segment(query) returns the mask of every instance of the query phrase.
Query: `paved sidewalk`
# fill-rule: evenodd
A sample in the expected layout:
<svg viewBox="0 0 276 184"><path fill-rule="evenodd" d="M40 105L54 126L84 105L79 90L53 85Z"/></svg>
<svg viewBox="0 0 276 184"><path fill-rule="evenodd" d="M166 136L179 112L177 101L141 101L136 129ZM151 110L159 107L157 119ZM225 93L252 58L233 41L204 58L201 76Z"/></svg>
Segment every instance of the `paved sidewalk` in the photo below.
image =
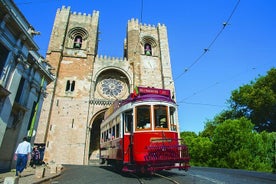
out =
<svg viewBox="0 0 276 184"><path fill-rule="evenodd" d="M29 166L23 171L19 180L18 184L38 184L56 177L60 175L60 172L54 173L50 173L50 169L49 168L45 168L45 173L43 178L37 178L36 175L36 170L42 169L43 166L38 166L35 169ZM5 178L8 177L16 177L15 174L15 170L12 170L12 171L4 173L0 173L0 182L1 184L4 183Z"/></svg>

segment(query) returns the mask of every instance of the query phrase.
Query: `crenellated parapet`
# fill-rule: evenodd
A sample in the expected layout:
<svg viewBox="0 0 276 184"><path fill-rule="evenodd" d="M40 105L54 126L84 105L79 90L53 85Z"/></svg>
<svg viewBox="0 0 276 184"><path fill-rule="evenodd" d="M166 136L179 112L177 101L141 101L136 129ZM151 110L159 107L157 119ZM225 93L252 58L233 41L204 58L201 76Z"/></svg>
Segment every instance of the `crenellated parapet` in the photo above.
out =
<svg viewBox="0 0 276 184"><path fill-rule="evenodd" d="M93 16L98 17L99 17L99 11L94 10L92 16L95 17Z"/></svg>
<svg viewBox="0 0 276 184"><path fill-rule="evenodd" d="M105 55L97 55L96 57L96 61L103 62L126 62L127 60L126 58L112 57Z"/></svg>
<svg viewBox="0 0 276 184"><path fill-rule="evenodd" d="M94 10L92 13L93 14L88 14L74 11L74 12L69 11L71 10L71 8L69 5L68 7L62 6L61 10L59 7L57 10L57 14L59 14L63 12L68 12L73 16L77 18L88 18L97 17L98 19L99 15L99 11Z"/></svg>
<svg viewBox="0 0 276 184"><path fill-rule="evenodd" d="M138 19L135 19L133 18L129 20L128 23L128 28L129 30L134 29L141 29L147 31L147 30L160 29L166 29L166 28L165 24L158 23L157 25L158 26L144 23L139 23Z"/></svg>
<svg viewBox="0 0 276 184"><path fill-rule="evenodd" d="M79 12L74 12L76 11L72 12L72 15L82 17L80 18L87 17L93 17L91 16L96 17L94 16L99 17L99 11L93 11L92 15L90 14L83 13Z"/></svg>
<svg viewBox="0 0 276 184"><path fill-rule="evenodd" d="M136 19L132 18L132 19L128 21L128 29L131 30L139 30L139 23L138 19Z"/></svg>
<svg viewBox="0 0 276 184"><path fill-rule="evenodd" d="M67 6L62 6L61 10L60 8L57 9L57 13L60 13L65 11L70 12L71 7L70 6L66 7Z"/></svg>

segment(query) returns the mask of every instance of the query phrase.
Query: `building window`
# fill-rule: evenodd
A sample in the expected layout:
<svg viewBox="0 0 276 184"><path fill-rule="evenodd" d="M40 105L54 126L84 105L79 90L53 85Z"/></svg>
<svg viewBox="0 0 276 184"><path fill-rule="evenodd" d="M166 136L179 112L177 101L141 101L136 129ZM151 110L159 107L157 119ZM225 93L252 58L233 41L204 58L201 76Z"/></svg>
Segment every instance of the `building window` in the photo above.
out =
<svg viewBox="0 0 276 184"><path fill-rule="evenodd" d="M145 55L150 56L152 55L152 52L151 45L147 43L144 45L144 49Z"/></svg>
<svg viewBox="0 0 276 184"><path fill-rule="evenodd" d="M101 90L102 94L106 95L104 96L112 97L116 97L116 98L120 95L123 90L123 85L122 81L117 80L117 79L112 78L108 78L101 81Z"/></svg>
<svg viewBox="0 0 276 184"><path fill-rule="evenodd" d="M4 47L1 43L0 45L0 74L1 74L5 65L9 52L10 51L5 48L7 47Z"/></svg>
<svg viewBox="0 0 276 184"><path fill-rule="evenodd" d="M24 88L22 87L24 87L25 79L22 77L21 77L19 85L17 91L15 99L15 102L20 103L20 99L22 94L24 94L24 91L23 93Z"/></svg>
<svg viewBox="0 0 276 184"><path fill-rule="evenodd" d="M71 29L70 29L68 33L69 40L68 40L67 45L69 48L82 49L80 48L84 49L86 41L87 41L89 35L87 30L81 27L75 27Z"/></svg>
<svg viewBox="0 0 276 184"><path fill-rule="evenodd" d="M82 37L80 36L76 36L74 40L74 43L73 48L77 48L80 49L82 45Z"/></svg>
<svg viewBox="0 0 276 184"><path fill-rule="evenodd" d="M73 92L75 88L75 81L72 81L72 82L69 80L68 79L66 83L66 87L65 91L68 92Z"/></svg>

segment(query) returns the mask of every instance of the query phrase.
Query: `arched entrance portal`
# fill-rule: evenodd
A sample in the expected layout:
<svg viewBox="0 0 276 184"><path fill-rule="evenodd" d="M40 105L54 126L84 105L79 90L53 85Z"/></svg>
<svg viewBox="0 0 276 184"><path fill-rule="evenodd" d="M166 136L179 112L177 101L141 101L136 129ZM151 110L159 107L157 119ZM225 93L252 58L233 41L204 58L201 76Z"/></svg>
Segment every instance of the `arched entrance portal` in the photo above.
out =
<svg viewBox="0 0 276 184"><path fill-rule="evenodd" d="M91 123L90 135L89 152L89 158L90 160L99 159L99 155L100 141L100 127L101 123L104 118L104 114L106 110L102 110L104 111L99 112L93 119Z"/></svg>

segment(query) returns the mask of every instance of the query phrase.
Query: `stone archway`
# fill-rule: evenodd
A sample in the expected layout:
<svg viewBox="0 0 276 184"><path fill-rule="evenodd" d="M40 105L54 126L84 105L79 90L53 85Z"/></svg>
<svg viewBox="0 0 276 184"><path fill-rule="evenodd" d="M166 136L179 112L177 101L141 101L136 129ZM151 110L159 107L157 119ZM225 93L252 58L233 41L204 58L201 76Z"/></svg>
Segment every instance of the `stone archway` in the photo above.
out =
<svg viewBox="0 0 276 184"><path fill-rule="evenodd" d="M89 149L89 159L92 160L99 159L99 155L100 141L100 127L101 123L104 118L104 114L106 110L106 109L102 111L95 115L96 116L92 119L90 132Z"/></svg>

